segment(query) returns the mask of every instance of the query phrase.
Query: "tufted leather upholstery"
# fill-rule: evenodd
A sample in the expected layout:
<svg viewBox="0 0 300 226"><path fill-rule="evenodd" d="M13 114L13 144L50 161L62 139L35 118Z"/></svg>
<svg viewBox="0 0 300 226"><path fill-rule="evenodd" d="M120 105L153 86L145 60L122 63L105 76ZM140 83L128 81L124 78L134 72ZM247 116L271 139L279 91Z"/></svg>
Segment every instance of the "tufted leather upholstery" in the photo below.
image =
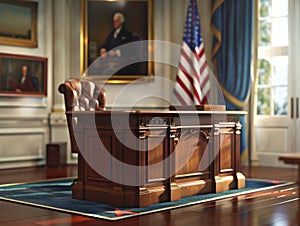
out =
<svg viewBox="0 0 300 226"><path fill-rule="evenodd" d="M60 93L64 94L66 111L88 111L103 110L105 107L106 91L98 86L92 81L84 79L80 79L74 78L76 79L70 79L61 84L58 89Z"/></svg>
<svg viewBox="0 0 300 226"><path fill-rule="evenodd" d="M66 112L75 111L100 111L105 109L106 93L105 89L98 86L92 81L86 79L72 78L67 80L63 83L59 85L58 90L60 93L64 94L64 97ZM72 115L67 115L67 121L70 138L72 152L78 152L78 146L75 139L74 134L74 126L76 123L72 117Z"/></svg>

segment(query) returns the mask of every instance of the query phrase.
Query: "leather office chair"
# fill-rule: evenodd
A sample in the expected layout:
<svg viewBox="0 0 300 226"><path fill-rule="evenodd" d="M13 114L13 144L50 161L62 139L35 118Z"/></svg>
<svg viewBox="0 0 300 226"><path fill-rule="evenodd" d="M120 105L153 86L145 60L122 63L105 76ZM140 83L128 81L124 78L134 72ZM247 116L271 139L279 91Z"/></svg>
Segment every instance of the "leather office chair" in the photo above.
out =
<svg viewBox="0 0 300 226"><path fill-rule="evenodd" d="M63 83L58 86L58 91L64 95L65 106L66 112L79 111L100 111L105 109L106 93L105 89L100 87L90 80L77 78L73 78L67 80ZM70 138L72 152L79 152L78 146L74 134L74 125L76 125L76 121L73 120L72 115L66 114L67 121Z"/></svg>

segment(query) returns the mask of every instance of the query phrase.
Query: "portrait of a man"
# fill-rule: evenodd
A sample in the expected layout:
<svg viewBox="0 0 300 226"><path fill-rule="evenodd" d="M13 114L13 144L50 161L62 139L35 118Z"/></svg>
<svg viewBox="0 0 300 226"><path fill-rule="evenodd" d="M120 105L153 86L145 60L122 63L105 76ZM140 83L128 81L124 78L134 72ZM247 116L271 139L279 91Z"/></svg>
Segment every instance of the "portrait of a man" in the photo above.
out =
<svg viewBox="0 0 300 226"><path fill-rule="evenodd" d="M148 22L149 5L148 1L98 1L87 1L87 8L88 13L87 34L88 39L87 64L88 67L96 61L99 57L106 58L101 61L107 65L103 66L103 70L94 71L90 70L90 73L101 74L107 73L106 69L113 69L110 71L114 71L114 67L118 67L120 65L126 65L126 62L133 62L141 58L141 54L148 56L148 46L134 45L130 50L123 48L124 45L138 41L148 40L150 35L149 30L149 20ZM148 66L147 62L138 62L133 64L123 67L115 71L114 75L148 75Z"/></svg>
<svg viewBox="0 0 300 226"><path fill-rule="evenodd" d="M45 96L47 93L47 58L40 58L30 57L28 58L24 56L17 55L1 54L0 57L0 94L5 95L32 95Z"/></svg>

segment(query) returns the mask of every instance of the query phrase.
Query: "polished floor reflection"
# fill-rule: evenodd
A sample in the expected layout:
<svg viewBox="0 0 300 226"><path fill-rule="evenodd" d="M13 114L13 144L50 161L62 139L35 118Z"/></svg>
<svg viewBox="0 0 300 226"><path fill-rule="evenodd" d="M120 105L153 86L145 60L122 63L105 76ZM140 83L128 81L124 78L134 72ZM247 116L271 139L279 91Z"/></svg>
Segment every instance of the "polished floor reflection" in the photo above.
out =
<svg viewBox="0 0 300 226"><path fill-rule="evenodd" d="M99 225L103 226L110 225L151 226L149 225L161 226L172 225L176 226L197 225L247 226L278 225L300 225L300 213L299 206L298 189L297 185L289 185L287 187L265 191L255 193L192 206L128 219L114 222L90 218L54 211L17 204L4 201L0 201L1 216L0 221L0 225L70 225ZM0 184L34 181L64 177L77 177L77 166L69 166L67 167L55 168L39 167L19 169L0 170ZM247 177L276 180L292 181L296 181L298 176L298 172L297 168L243 167L240 169Z"/></svg>

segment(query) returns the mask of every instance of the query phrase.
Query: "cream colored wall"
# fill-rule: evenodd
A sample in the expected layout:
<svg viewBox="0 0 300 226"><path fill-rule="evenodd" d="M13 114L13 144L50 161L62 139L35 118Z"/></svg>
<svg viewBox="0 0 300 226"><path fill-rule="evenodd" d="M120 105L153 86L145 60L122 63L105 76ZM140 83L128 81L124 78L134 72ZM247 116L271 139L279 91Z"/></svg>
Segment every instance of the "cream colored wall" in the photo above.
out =
<svg viewBox="0 0 300 226"><path fill-rule="evenodd" d="M29 48L4 45L0 45L0 52L4 53L44 57L48 57L48 96L43 98L26 97L0 97L0 168L4 168L18 166L25 166L41 164L44 162L45 144L50 141L50 130L48 122L52 104L52 76L53 72L52 67L53 63L52 58L52 5L51 1L38 0L38 48Z"/></svg>
<svg viewBox="0 0 300 226"><path fill-rule="evenodd" d="M64 113L64 107L63 96L57 92L58 85L69 77L80 77L80 0L38 0L38 48L28 48L0 45L0 52L5 53L47 57L48 61L48 96L43 98L34 98L0 97L0 168L15 167L45 164L45 148L47 143L52 142L64 141L68 142L68 163L76 163L76 157L72 156L70 152L69 140ZM156 47L156 59L167 59L175 65L178 61L180 52L178 48L173 48L172 45L181 45L188 0L155 0L155 20L154 39L170 42L172 46ZM106 85L107 95L107 106L124 107L131 105L130 98L151 89L151 94L167 99L172 98L172 89L161 82L161 78L175 80L177 70L167 65L156 64L154 81L129 86L125 85ZM202 29L209 66L210 64L211 35L209 26L210 20L210 0L198 0ZM165 101L152 97L136 103L136 106L158 107L167 106ZM126 88L126 98L121 99L115 106L115 99L123 88Z"/></svg>

